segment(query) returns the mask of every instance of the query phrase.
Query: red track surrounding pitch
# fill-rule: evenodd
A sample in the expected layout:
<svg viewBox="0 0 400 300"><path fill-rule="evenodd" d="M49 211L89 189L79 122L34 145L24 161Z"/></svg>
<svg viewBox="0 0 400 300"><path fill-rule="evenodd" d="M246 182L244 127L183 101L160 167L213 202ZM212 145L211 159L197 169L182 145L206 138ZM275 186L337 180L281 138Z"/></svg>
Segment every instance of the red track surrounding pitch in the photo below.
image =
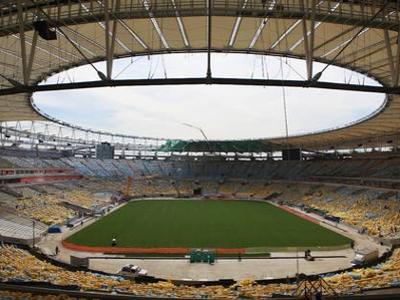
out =
<svg viewBox="0 0 400 300"><path fill-rule="evenodd" d="M175 248L150 248L128 247L96 247L79 245L63 240L62 244L64 248L75 251L84 252L118 254L189 254L192 249L188 248L179 247ZM215 250L217 254L245 254L245 248L217 248Z"/></svg>

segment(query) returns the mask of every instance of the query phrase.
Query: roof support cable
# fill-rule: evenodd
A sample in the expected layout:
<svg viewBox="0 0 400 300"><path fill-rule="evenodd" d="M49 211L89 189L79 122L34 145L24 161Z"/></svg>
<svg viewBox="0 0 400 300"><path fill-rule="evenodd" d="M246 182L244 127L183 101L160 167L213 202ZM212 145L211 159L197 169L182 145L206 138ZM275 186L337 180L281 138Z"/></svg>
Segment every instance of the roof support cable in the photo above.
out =
<svg viewBox="0 0 400 300"><path fill-rule="evenodd" d="M302 37L289 48L289 52L293 52L304 40L304 37ZM329 16L325 16L321 21L315 22L313 30L316 31L319 26L324 23L324 22L328 17ZM339 1L337 4L332 7L328 13L328 15L329 15L336 11L337 9L341 4ZM321 1L315 6L319 7L324 1ZM311 29L307 31L307 36L311 35ZM314 48L315 51L318 48ZM298 20L301 21L303 20Z"/></svg>
<svg viewBox="0 0 400 300"><path fill-rule="evenodd" d="M253 58L252 63L252 69L250 77L252 80L254 78L254 74L256 61L256 58Z"/></svg>
<svg viewBox="0 0 400 300"><path fill-rule="evenodd" d="M139 57L133 60L132 58L131 60L128 65L126 65L115 77L114 75L114 79L116 79L130 67L137 61L141 59L142 58L144 57Z"/></svg>
<svg viewBox="0 0 400 300"><path fill-rule="evenodd" d="M244 0L241 10L242 10L236 20L233 27L229 40L228 45L229 47L233 47L234 44L237 36L242 19L242 12L246 7L248 0Z"/></svg>
<svg viewBox="0 0 400 300"><path fill-rule="evenodd" d="M159 25L155 17L153 12L151 10L151 3L149 3L149 0L141 0L143 6L146 10L147 11L151 22L161 41L161 42L166 49L169 49L170 47Z"/></svg>
<svg viewBox="0 0 400 300"><path fill-rule="evenodd" d="M98 19L83 3L79 0L80 5L85 9L85 11L92 15L98 22L97 22L100 27L105 31L107 31L106 27L105 22L98 21ZM131 53L132 53L131 49L123 43L120 39L116 38L115 37L115 42L119 44L126 52ZM120 23L118 18L115 14L113 9L109 9L111 10L108 10L108 14L111 15L116 22ZM103 9L107 9L105 7L105 4L101 1L97 1L97 2ZM109 30L108 33L108 34L111 38L113 35L113 30ZM115 5L118 6L118 4Z"/></svg>
<svg viewBox="0 0 400 300"><path fill-rule="evenodd" d="M285 60L284 63L297 75L304 80L306 80L306 78L298 71L292 66L288 60ZM276 59L279 60L279 58L272 56Z"/></svg>
<svg viewBox="0 0 400 300"><path fill-rule="evenodd" d="M366 22L364 26L360 28L356 34L349 40L347 42L335 56L330 60L328 64L326 64L322 70L314 75L314 77L309 80L310 84L314 83L319 80L323 73L329 66L333 64L338 57L342 54L355 39L361 35L367 30L368 30L368 25L382 13L385 9L388 4L388 0L387 2L386 0L382 7L378 10L368 22Z"/></svg>
<svg viewBox="0 0 400 300"><path fill-rule="evenodd" d="M106 81L108 80L105 74L98 70L91 60L87 57L79 47L71 39L60 26L57 29L66 39L78 52L82 57L96 72L98 76L101 80ZM53 21L51 18L44 10L40 5L36 5L35 1L31 0L31 1L41 13L43 15L48 19L48 21L52 23ZM68 27L65 25L64 25L64 26Z"/></svg>
<svg viewBox="0 0 400 300"><path fill-rule="evenodd" d="M185 47L190 47L189 39L188 38L183 22L177 7L175 1L176 0L171 0L172 5L174 9L177 22L181 35L183 43L184 43Z"/></svg>
<svg viewBox="0 0 400 300"><path fill-rule="evenodd" d="M110 13L110 14L113 18L115 20L135 39L144 49L148 49L148 47L144 42L127 24L115 14L113 10L112 10L108 12ZM97 21L99 25L99 26L105 30L105 25L103 24L104 22L99 21L97 17L90 11L90 9L79 0L80 5L84 10L92 15ZM131 54L133 54L133 51L120 40L121 39L116 38L115 41L126 51ZM95 1L102 7L104 7L103 3L100 1ZM113 32L109 32L110 36Z"/></svg>
<svg viewBox="0 0 400 300"><path fill-rule="evenodd" d="M283 81L284 79L283 66L282 57L280 57L280 68L282 83L281 87L282 91L283 107L284 116L285 136L285 140L286 142L288 159L290 160L290 153L289 148L290 150L289 139L288 119L287 111L287 107L286 94L285 86Z"/></svg>
<svg viewBox="0 0 400 300"><path fill-rule="evenodd" d="M207 16L207 25L208 23L207 29L208 33L207 34L207 70L206 77L209 79L211 79L212 75L211 66L211 54L212 34L212 27L211 29L212 23L212 15L211 17L212 10L211 6L212 4L212 0L207 0L207 7L208 11Z"/></svg>
<svg viewBox="0 0 400 300"><path fill-rule="evenodd" d="M167 71L164 59L164 56L161 56L161 61L163 69L164 77L166 80L168 77Z"/></svg>
<svg viewBox="0 0 400 300"><path fill-rule="evenodd" d="M288 122L287 109L286 92L285 87L282 83L282 94L284 110L284 114L285 130L285 136L287 140L289 137ZM283 77L283 73L282 62L281 64L281 69L282 79Z"/></svg>
<svg viewBox="0 0 400 300"><path fill-rule="evenodd" d="M0 77L1 77L10 83L14 88L18 88L19 89L24 90L25 86L23 84L16 80L3 75L3 74L0 73Z"/></svg>
<svg viewBox="0 0 400 300"><path fill-rule="evenodd" d="M248 47L250 49L252 49L255 45L258 39L262 33L264 28L266 27L269 20L269 19L270 18L267 17L263 18L254 35ZM276 0L272 0L270 4L266 9L269 11L272 11L275 7L277 3L277 1Z"/></svg>

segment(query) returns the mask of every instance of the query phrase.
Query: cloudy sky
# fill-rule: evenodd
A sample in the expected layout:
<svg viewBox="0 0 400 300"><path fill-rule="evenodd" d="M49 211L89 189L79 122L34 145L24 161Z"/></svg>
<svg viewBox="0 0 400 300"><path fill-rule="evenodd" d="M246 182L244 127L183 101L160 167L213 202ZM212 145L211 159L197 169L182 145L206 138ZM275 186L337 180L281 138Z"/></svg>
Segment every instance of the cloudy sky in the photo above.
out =
<svg viewBox="0 0 400 300"><path fill-rule="evenodd" d="M35 93L34 98L40 109L57 118L84 127L134 135L171 138L202 139L200 132L182 124L187 123L202 128L209 139L236 139L284 136L285 130L282 87L256 87L212 85L213 86L160 86L104 88ZM321 89L285 88L287 105L288 129L290 135L325 129L346 124L365 116L379 107L384 99L382 94L325 90ZM121 59L115 62L113 77L118 79L129 78L202 77L206 74L206 56L202 54L171 54L158 56ZM279 79L283 77L287 79L304 79L305 73L304 61L291 59L238 54L213 54L213 76ZM350 71L330 66L320 80L366 84L376 84L371 80ZM55 75L48 79L47 83L92 80L98 79L92 67L84 66ZM105 63L98 63L96 67L105 72ZM315 73L324 66L315 63Z"/></svg>

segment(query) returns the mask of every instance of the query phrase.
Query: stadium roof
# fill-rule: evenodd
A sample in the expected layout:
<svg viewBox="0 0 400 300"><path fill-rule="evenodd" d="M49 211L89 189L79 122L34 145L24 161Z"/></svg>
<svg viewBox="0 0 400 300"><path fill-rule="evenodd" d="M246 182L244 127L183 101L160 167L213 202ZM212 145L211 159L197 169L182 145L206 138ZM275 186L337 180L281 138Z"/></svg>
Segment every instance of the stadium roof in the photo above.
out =
<svg viewBox="0 0 400 300"><path fill-rule="evenodd" d="M16 1L2 1L0 5L0 96L0 121L21 120L45 120L46 118L33 109L30 98L33 86L52 74L76 66L104 60L108 63L106 75L101 74L103 84L111 79L113 58L162 53L185 52L233 52L267 54L302 58L306 60L308 80L314 77L313 60L333 64L363 73L379 81L385 88L399 87L400 54L399 21L399 1L364 1L284 0L135 0L46 0ZM354 146L374 142L381 144L398 137L400 126L400 95L389 95L382 109L361 122L340 129L294 137L262 140L252 143L260 147L261 143L267 145L288 143L296 147L311 149L334 147ZM231 142L226 144L241 149L244 143ZM194 143L186 143L185 148L194 147ZM7 95L6 91L14 91Z"/></svg>

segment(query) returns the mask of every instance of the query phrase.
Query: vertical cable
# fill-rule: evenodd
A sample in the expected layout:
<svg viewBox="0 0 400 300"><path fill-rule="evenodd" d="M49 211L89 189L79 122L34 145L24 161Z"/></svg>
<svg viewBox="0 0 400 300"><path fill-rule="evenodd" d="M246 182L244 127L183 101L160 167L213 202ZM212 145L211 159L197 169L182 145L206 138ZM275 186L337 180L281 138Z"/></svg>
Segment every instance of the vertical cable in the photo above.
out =
<svg viewBox="0 0 400 300"><path fill-rule="evenodd" d="M212 0L207 0L208 8L208 32L207 41L208 39L207 48L207 73L206 75L208 79L211 79L212 74L211 71L211 56L212 30L211 25L212 27L212 19L211 15L212 11L211 4L212 6Z"/></svg>
<svg viewBox="0 0 400 300"><path fill-rule="evenodd" d="M289 138L288 122L287 111L286 94L285 87L283 83L284 78L283 69L282 57L280 57L280 67L282 83L281 89L282 87L282 94L283 102L284 114L285 132L285 136L286 144L288 152L288 159L290 159L290 155L288 138Z"/></svg>

